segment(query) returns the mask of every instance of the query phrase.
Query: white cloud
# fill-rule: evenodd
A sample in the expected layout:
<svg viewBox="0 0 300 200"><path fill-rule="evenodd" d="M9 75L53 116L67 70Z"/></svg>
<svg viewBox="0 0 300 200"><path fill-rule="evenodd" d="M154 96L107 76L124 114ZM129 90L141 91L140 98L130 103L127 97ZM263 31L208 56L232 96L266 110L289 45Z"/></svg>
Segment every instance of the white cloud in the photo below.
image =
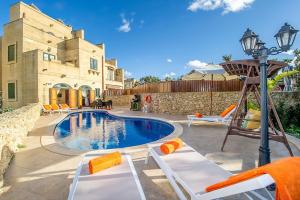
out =
<svg viewBox="0 0 300 200"><path fill-rule="evenodd" d="M129 20L130 19L126 19L124 14L121 14L122 22L122 24L118 29L119 32L127 32L131 31L131 24L133 21L133 19Z"/></svg>
<svg viewBox="0 0 300 200"><path fill-rule="evenodd" d="M198 69L206 67L208 64L204 62L202 62L198 60L193 60L189 61L186 65L186 66L191 68L194 69Z"/></svg>
<svg viewBox="0 0 300 200"><path fill-rule="evenodd" d="M126 70L125 70L124 74L125 78L131 78L132 77L132 73Z"/></svg>
<svg viewBox="0 0 300 200"><path fill-rule="evenodd" d="M168 58L166 61L169 63L172 63L173 62L172 59Z"/></svg>
<svg viewBox="0 0 300 200"><path fill-rule="evenodd" d="M167 73L163 76L166 77L170 77L170 78L175 76L177 74L173 72L169 72L171 73Z"/></svg>
<svg viewBox="0 0 300 200"><path fill-rule="evenodd" d="M204 73L208 73L209 71L222 72L225 70L222 67L222 66L214 64L209 64L205 62L203 62L199 60L192 60L190 61L185 65L190 68L198 71Z"/></svg>
<svg viewBox="0 0 300 200"><path fill-rule="evenodd" d="M140 20L140 24L139 27L142 28L145 22L144 20Z"/></svg>
<svg viewBox="0 0 300 200"><path fill-rule="evenodd" d="M286 52L281 52L284 54L292 56L294 55L294 50L289 50Z"/></svg>
<svg viewBox="0 0 300 200"><path fill-rule="evenodd" d="M193 2L188 6L188 10L195 12L199 10L214 10L219 8L223 8L223 14L226 14L230 12L237 12L242 10L251 6L251 4L256 0L193 0Z"/></svg>

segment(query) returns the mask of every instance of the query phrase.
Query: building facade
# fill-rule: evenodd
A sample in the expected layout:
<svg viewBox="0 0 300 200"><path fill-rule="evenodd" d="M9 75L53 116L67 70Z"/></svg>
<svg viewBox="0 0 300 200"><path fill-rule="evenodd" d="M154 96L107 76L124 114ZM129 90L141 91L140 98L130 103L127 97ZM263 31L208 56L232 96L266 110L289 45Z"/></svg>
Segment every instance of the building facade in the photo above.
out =
<svg viewBox="0 0 300 200"><path fill-rule="evenodd" d="M117 67L117 61L111 64L105 60L105 44L93 44L84 39L84 30L73 30L71 26L65 24L60 20L53 19L40 11L37 7L20 2L11 6L10 10L9 21L3 28L3 35L0 39L0 74L2 78L0 84L2 91L4 107L10 107L17 108L32 103L40 102L45 104L52 103L66 103L73 107L88 106L95 98L100 97L101 94L112 82L106 79L108 71L106 63L113 66L113 70L118 78L115 78L113 84L118 85L123 89L124 79L123 70Z"/></svg>
<svg viewBox="0 0 300 200"><path fill-rule="evenodd" d="M124 89L124 70L119 68L118 69L117 60L115 59L105 60L105 68L103 69L107 70L105 72L106 75L105 80L106 84L105 85L105 89Z"/></svg>

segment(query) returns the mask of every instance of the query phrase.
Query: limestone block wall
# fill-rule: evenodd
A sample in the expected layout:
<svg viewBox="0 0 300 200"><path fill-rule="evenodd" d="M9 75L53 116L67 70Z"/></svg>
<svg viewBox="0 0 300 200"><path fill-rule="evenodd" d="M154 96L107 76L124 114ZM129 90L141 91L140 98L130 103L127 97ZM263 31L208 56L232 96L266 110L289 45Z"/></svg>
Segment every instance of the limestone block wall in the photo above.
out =
<svg viewBox="0 0 300 200"><path fill-rule="evenodd" d="M0 188L3 184L3 175L5 171L8 166L10 161L14 154L18 149L18 145L22 144L22 140L28 133L33 127L40 115L41 109L41 104L30 104L30 105L22 107L18 109L11 112L0 114L0 149L1 157L0 164Z"/></svg>
<svg viewBox="0 0 300 200"><path fill-rule="evenodd" d="M177 93L156 93L142 94L142 104L144 104L144 100L147 95L150 95L152 98L151 108L152 112L157 113L180 114L194 114L195 112L199 112L205 115L210 115L210 92L179 92ZM221 113L227 107L232 104L236 104L240 96L240 92L212 92L212 114L217 115ZM113 101L113 105L118 106L126 106L130 107L130 102L134 95L124 95L120 96L109 96L105 98Z"/></svg>
<svg viewBox="0 0 300 200"><path fill-rule="evenodd" d="M132 95L124 95L120 96L107 96L106 95L105 100L112 100L113 102L113 106L128 106L126 107L130 108L130 104L131 100L135 97Z"/></svg>
<svg viewBox="0 0 300 200"><path fill-rule="evenodd" d="M205 115L210 115L210 92L179 92L177 93L162 93L142 94L142 100L144 101L146 95L151 95L152 99L151 108L152 112L157 113L180 114L194 114L195 112L199 112ZM226 108L232 104L236 104L239 98L240 92L213 92L212 97L212 115L218 115Z"/></svg>

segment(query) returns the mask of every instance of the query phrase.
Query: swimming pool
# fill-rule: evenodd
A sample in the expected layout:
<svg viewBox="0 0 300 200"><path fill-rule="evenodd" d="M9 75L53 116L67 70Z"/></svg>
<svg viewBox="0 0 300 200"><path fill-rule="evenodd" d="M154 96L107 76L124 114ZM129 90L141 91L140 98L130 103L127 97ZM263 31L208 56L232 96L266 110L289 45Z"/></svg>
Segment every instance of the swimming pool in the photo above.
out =
<svg viewBox="0 0 300 200"><path fill-rule="evenodd" d="M84 150L111 149L135 146L144 144L158 140L170 134L174 131L174 126L168 123L158 120L142 118L126 117L119 117L108 113L104 111L87 111L85 112L78 112L69 114L66 118L57 124L54 132L54 136L57 142L66 147L71 149Z"/></svg>

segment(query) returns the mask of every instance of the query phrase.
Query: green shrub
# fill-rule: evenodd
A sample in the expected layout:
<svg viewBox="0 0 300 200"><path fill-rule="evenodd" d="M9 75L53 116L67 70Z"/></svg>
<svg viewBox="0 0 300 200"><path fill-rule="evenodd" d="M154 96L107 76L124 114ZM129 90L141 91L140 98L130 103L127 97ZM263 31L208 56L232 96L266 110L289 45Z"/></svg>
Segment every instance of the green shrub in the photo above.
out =
<svg viewBox="0 0 300 200"><path fill-rule="evenodd" d="M299 138L300 138L300 103L297 103L293 105L288 102L281 101L277 104L276 109L277 111L282 124L285 131ZM272 116L273 120L274 121L275 121L274 116ZM278 129L278 124L277 127Z"/></svg>
<svg viewBox="0 0 300 200"><path fill-rule="evenodd" d="M248 100L247 103L247 109L260 110L260 108L257 102L251 101L253 100Z"/></svg>

